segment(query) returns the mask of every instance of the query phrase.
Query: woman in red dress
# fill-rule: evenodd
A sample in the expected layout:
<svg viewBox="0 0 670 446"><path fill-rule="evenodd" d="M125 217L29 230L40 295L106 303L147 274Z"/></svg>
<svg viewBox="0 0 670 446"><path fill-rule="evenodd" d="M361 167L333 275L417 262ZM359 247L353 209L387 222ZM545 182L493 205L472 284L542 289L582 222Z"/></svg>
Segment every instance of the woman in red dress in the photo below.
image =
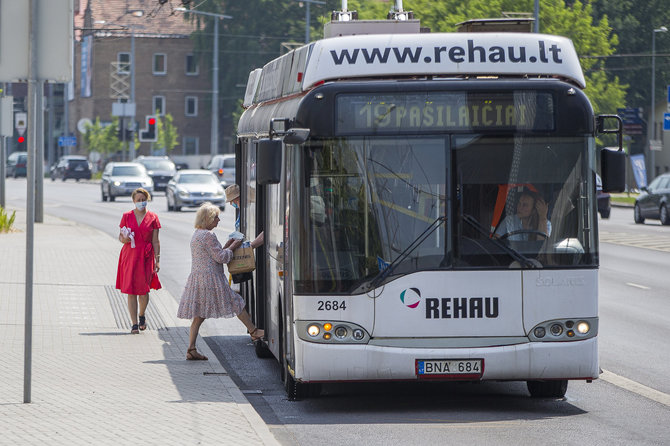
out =
<svg viewBox="0 0 670 446"><path fill-rule="evenodd" d="M156 214L145 209L150 198L150 193L141 187L132 192L132 200L136 208L123 214L120 224L119 240L124 244L121 251L117 270L116 287L123 293L128 294L128 307L132 323L131 333L136 334L146 329L146 323L145 312L149 302L149 290L162 288L157 275L160 268L160 252L159 233L160 223ZM138 296L139 298L139 324L138 321Z"/></svg>

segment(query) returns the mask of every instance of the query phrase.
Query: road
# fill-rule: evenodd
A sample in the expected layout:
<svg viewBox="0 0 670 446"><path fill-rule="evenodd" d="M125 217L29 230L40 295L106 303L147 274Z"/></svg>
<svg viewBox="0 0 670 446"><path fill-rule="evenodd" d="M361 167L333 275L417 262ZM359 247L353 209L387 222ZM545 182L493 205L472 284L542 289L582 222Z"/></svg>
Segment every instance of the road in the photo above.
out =
<svg viewBox="0 0 670 446"><path fill-rule="evenodd" d="M600 220L601 249L600 300L600 364L605 373L593 383L571 382L564 400L529 399L524 383L438 384L433 383L359 384L325 386L321 398L289 403L279 380L279 368L274 360L257 358L241 323L236 320L209 320L204 324L206 340L279 441L285 445L396 444L562 444L632 444L653 445L667 444L670 437L670 357L670 342L666 333L670 323L670 278L670 229L652 221L645 225L634 225L631 209L613 208L610 220ZM121 213L131 209L131 200L120 198L114 203L102 203L97 184L47 181L45 185L45 213L77 221L97 228L113 237L117 236ZM158 213L162 224L161 235L162 263L161 282L177 299L180 295L190 269L189 241L193 230L194 211L168 214L164 196L159 193L150 204L150 209ZM25 207L25 179L7 179L7 207ZM221 240L233 229L233 211L228 207L216 232Z"/></svg>

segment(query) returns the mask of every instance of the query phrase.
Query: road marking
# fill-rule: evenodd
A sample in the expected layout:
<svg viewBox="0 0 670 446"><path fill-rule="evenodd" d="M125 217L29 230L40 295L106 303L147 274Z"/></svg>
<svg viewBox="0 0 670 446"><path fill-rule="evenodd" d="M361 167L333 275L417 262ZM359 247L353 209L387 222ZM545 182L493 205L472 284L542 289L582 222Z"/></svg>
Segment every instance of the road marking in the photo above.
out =
<svg viewBox="0 0 670 446"><path fill-rule="evenodd" d="M670 252L670 241L667 235L663 234L644 234L601 231L599 234L600 243L605 243L628 246L666 252Z"/></svg>
<svg viewBox="0 0 670 446"><path fill-rule="evenodd" d="M625 283L626 285L637 288L645 290L648 290L652 288L642 285L633 283L627 282L629 283Z"/></svg>
<svg viewBox="0 0 670 446"><path fill-rule="evenodd" d="M629 391L667 406L670 406L670 395L651 388L629 379L605 370L604 369L599 378L616 386Z"/></svg>

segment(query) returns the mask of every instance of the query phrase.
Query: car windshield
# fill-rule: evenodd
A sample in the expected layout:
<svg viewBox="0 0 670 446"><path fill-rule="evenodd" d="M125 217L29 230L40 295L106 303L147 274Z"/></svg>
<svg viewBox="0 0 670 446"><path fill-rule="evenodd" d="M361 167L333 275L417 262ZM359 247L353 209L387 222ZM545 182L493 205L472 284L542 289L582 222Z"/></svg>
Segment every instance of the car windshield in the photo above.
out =
<svg viewBox="0 0 670 446"><path fill-rule="evenodd" d="M117 166L113 168L112 175L115 176L144 176L143 170L138 166Z"/></svg>
<svg viewBox="0 0 670 446"><path fill-rule="evenodd" d="M176 170L173 162L168 160L142 160L141 163L145 166L147 170L153 170L172 171Z"/></svg>
<svg viewBox="0 0 670 446"><path fill-rule="evenodd" d="M213 184L218 183L218 180L213 176L209 174L184 174L179 177L177 182L180 184Z"/></svg>

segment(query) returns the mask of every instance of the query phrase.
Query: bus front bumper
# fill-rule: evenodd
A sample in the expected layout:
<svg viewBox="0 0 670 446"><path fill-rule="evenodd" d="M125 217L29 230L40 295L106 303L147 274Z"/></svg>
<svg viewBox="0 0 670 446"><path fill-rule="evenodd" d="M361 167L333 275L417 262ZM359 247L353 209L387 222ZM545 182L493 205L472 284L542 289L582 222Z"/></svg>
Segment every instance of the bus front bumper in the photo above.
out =
<svg viewBox="0 0 670 446"><path fill-rule="evenodd" d="M417 380L416 360L454 359L483 359L483 370L480 380L512 380L516 381L558 379L597 379L599 374L597 337L584 340L565 342L529 342L521 344L474 348L412 348L349 344L329 345L296 340L295 380L307 382L361 381L396 380Z"/></svg>

